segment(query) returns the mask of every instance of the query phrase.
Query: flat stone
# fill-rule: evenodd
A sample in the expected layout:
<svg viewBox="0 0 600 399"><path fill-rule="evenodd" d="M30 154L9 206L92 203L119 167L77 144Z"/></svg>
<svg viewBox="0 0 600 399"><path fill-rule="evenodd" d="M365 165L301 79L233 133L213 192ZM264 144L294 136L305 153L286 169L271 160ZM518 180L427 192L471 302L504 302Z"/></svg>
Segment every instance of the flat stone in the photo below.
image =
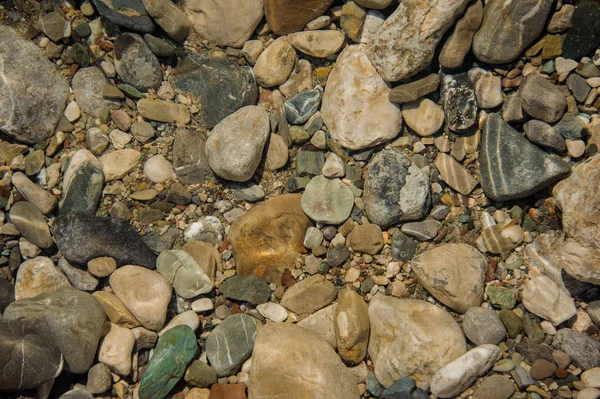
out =
<svg viewBox="0 0 600 399"><path fill-rule="evenodd" d="M557 367L554 363L543 359L538 359L534 361L530 370L530 375L535 379L542 380L553 376L555 371Z"/></svg>
<svg viewBox="0 0 600 399"><path fill-rule="evenodd" d="M291 286L284 294L281 300L280 304L294 313L300 314L311 313L328 305L335 300L337 294L334 284L325 279L323 275L318 274L307 278Z"/></svg>
<svg viewBox="0 0 600 399"><path fill-rule="evenodd" d="M109 136L99 128L95 127L86 131L86 142L87 146L90 150L93 155L101 155L105 150L108 146L110 142Z"/></svg>
<svg viewBox="0 0 600 399"><path fill-rule="evenodd" d="M190 123L190 114L188 109L183 105L161 100L140 99L137 104L137 109L140 115L147 119L162 122L171 123L175 122L184 125Z"/></svg>
<svg viewBox="0 0 600 399"><path fill-rule="evenodd" d="M455 190L464 195L469 195L478 183L468 170L449 155L444 153L439 153L436 158L435 165L444 181Z"/></svg>
<svg viewBox="0 0 600 399"><path fill-rule="evenodd" d="M118 75L122 81L133 86L139 90L144 91L149 89L158 87L162 81L162 71L157 58L151 51L141 36L131 33L123 33L116 38L114 43L115 49L115 68Z"/></svg>
<svg viewBox="0 0 600 399"><path fill-rule="evenodd" d="M585 102L591 89L584 78L576 74L572 74L566 79L567 86L570 90L577 101L581 103Z"/></svg>
<svg viewBox="0 0 600 399"><path fill-rule="evenodd" d="M553 128L545 122L536 120L530 120L523 127L527 138L532 142L542 147L550 149L559 152L565 152L566 148L565 141L561 135Z"/></svg>
<svg viewBox="0 0 600 399"><path fill-rule="evenodd" d="M512 382L507 377L500 375L493 375L486 378L476 389L473 395L473 399L507 399L511 397L514 392L514 388Z"/></svg>
<svg viewBox="0 0 600 399"><path fill-rule="evenodd" d="M522 107L527 114L534 118L549 123L557 122L563 115L567 107L566 98L560 89L537 73L529 73L522 81L519 87Z"/></svg>
<svg viewBox="0 0 600 399"><path fill-rule="evenodd" d="M469 7L462 18L458 20L452 33L443 45L439 58L440 65L446 68L454 69L462 66L465 57L471 49L472 45L473 37L480 28L483 20L483 6L481 2L476 2Z"/></svg>
<svg viewBox="0 0 600 399"><path fill-rule="evenodd" d="M425 78L397 86L390 90L389 95L389 99L391 102L403 104L415 101L422 97L434 92L438 89L440 80L438 74L430 74Z"/></svg>
<svg viewBox="0 0 600 399"><path fill-rule="evenodd" d="M199 133L192 130L178 129L175 134L175 138L173 146L173 164L175 172L179 180L184 184L201 184L213 177L213 173L209 166L208 159L205 152L205 141Z"/></svg>
<svg viewBox="0 0 600 399"><path fill-rule="evenodd" d="M468 129L475 124L478 110L474 87L472 85L467 73L462 73L455 75L444 75L442 79L441 96L441 105L444 110L448 127L453 131L460 131Z"/></svg>
<svg viewBox="0 0 600 399"><path fill-rule="evenodd" d="M125 177L128 174L137 166L139 161L141 158L141 154L139 151L131 149L124 149L122 150L117 150L104 155L99 159L104 172L105 181L107 182Z"/></svg>
<svg viewBox="0 0 600 399"><path fill-rule="evenodd" d="M256 275L250 274L251 275L239 276L234 276L228 279L219 287L219 291L227 298L248 302L256 305L267 302L271 295L271 290L267 282Z"/></svg>
<svg viewBox="0 0 600 399"><path fill-rule="evenodd" d="M125 306L121 301L114 293L106 291L97 291L92 294L102 307L110 322L125 328L132 328L140 326L140 324L130 311Z"/></svg>
<svg viewBox="0 0 600 399"><path fill-rule="evenodd" d="M156 183L163 183L169 180L173 175L174 170L172 164L165 158L161 155L156 155L151 157L145 162L143 171L146 176L151 182Z"/></svg>
<svg viewBox="0 0 600 399"><path fill-rule="evenodd" d="M108 366L102 363L97 363L88 371L86 389L89 393L94 394L101 394L107 392L111 388L112 384L112 377L111 372Z"/></svg>
<svg viewBox="0 0 600 399"><path fill-rule="evenodd" d="M174 40L181 42L185 41L190 31L191 23L185 13L178 8L178 6L169 0L142 0L145 9L156 24L160 26L165 33Z"/></svg>
<svg viewBox="0 0 600 399"><path fill-rule="evenodd" d="M145 143L151 140L155 135L155 131L151 124L145 121L137 121L132 124L130 129L133 136L136 140L142 143Z"/></svg>
<svg viewBox="0 0 600 399"><path fill-rule="evenodd" d="M424 98L414 102L404 104L402 108L402 115L406 125L417 133L420 137L427 137L436 133L442 126L444 122L444 111L432 101L426 98Z"/></svg>
<svg viewBox="0 0 600 399"><path fill-rule="evenodd" d="M361 296L353 290L347 289L342 289L338 294L338 305L335 312L334 321L337 343L337 347L341 357L346 362L352 364L358 364L364 359L367 353L367 345L370 328L368 311L366 304Z"/></svg>
<svg viewBox="0 0 600 399"><path fill-rule="evenodd" d="M99 282L96 278L86 271L75 267L69 264L67 260L63 257L58 260L58 267L61 272L65 275L73 286L79 290L82 291L92 292L95 291L99 283Z"/></svg>
<svg viewBox="0 0 600 399"><path fill-rule="evenodd" d="M191 255L182 250L168 250L162 252L157 259L156 264L157 271L166 278L180 296L185 299L190 299L199 295L211 292L214 286L212 280L205 272Z"/></svg>
<svg viewBox="0 0 600 399"><path fill-rule="evenodd" d="M39 295L49 293L61 288L71 286L69 280L61 273L50 259L46 257L39 256L35 258L25 261L19 266L15 280L14 295L17 301L24 299L36 297Z"/></svg>
<svg viewBox="0 0 600 399"><path fill-rule="evenodd" d="M297 50L303 53L316 58L326 58L338 52L341 48L345 40L345 36L343 32L334 30L318 30L314 31L306 31L294 33L287 36L287 39L292 46Z"/></svg>
<svg viewBox="0 0 600 399"><path fill-rule="evenodd" d="M277 323L280 322L284 322L288 317L288 313L286 309L282 306L276 303L268 302L257 305L257 309L263 317L265 317L270 320Z"/></svg>
<svg viewBox="0 0 600 399"><path fill-rule="evenodd" d="M523 303L529 311L541 317L550 321L555 325L558 325L574 316L576 312L575 306L572 298L549 278L545 276L539 276L529 281L523 291Z"/></svg>
<svg viewBox="0 0 600 399"><path fill-rule="evenodd" d="M98 360L109 367L114 372L122 376L126 376L130 374L132 366L132 353L135 343L135 336L128 328L124 328L110 322L110 329L106 335L100 343L98 351Z"/></svg>
<svg viewBox="0 0 600 399"><path fill-rule="evenodd" d="M254 66L254 74L259 85L266 88L277 86L285 82L288 78L293 69L297 59L295 50L285 38L279 38L272 42L259 56Z"/></svg>
<svg viewBox="0 0 600 399"><path fill-rule="evenodd" d="M265 16L270 29L275 33L279 35L284 35L302 30L306 24L325 13L328 8L332 4L333 0L264 0Z"/></svg>
<svg viewBox="0 0 600 399"><path fill-rule="evenodd" d="M338 178L330 179L320 175L313 178L307 186L302 196L301 205L303 210L309 218L315 221L330 224L339 224L345 221L349 217L354 205L354 195L349 187Z"/></svg>
<svg viewBox="0 0 600 399"><path fill-rule="evenodd" d="M531 143L515 130L503 121L499 114L490 114L484 126L480 156L480 163L481 185L487 196L498 201L523 198L544 188L569 174L571 168L567 163L554 159L548 154Z"/></svg>
<svg viewBox="0 0 600 399"><path fill-rule="evenodd" d="M568 354L575 366L585 370L598 366L600 363L600 350L597 343L590 337L582 333L576 332L567 328L559 329L553 340L552 346Z"/></svg>
<svg viewBox="0 0 600 399"><path fill-rule="evenodd" d="M495 310L477 307L472 307L464 314L462 327L468 339L476 345L490 344L497 345L506 338L506 330Z"/></svg>
<svg viewBox="0 0 600 399"><path fill-rule="evenodd" d="M337 349L337 341L334 324L335 310L337 307L337 303L335 303L315 312L302 320L296 324L303 328L311 331L327 342L333 349Z"/></svg>
<svg viewBox="0 0 600 399"><path fill-rule="evenodd" d="M59 205L61 215L73 212L83 212L94 214L97 210L104 185L104 173L102 165L92 153L82 148L72 156L67 167L63 180L63 191Z"/></svg>
<svg viewBox="0 0 600 399"><path fill-rule="evenodd" d="M194 360L187 369L184 376L185 381L189 384L199 387L209 387L217 382L217 377L216 373L213 368L204 362L200 360Z"/></svg>
<svg viewBox="0 0 600 399"><path fill-rule="evenodd" d="M589 54L600 45L600 34L599 11L596 2L592 0L585 0L578 3L574 11L570 22L572 26L567 33L563 46L563 55L565 58L577 60Z"/></svg>
<svg viewBox="0 0 600 399"><path fill-rule="evenodd" d="M57 202L55 198L49 193L33 182L24 174L20 172L15 172L13 175L11 180L13 185L22 194L26 201L28 201L34 204L38 207L39 211L46 215L52 212L56 206Z"/></svg>
<svg viewBox="0 0 600 399"><path fill-rule="evenodd" d="M322 90L320 89L313 89L304 91L292 97L284 102L284 110L288 121L292 124L298 125L303 124L318 110L321 100Z"/></svg>
<svg viewBox="0 0 600 399"><path fill-rule="evenodd" d="M47 14L40 16L39 20L39 24L42 31L49 38L54 42L59 42L60 40L68 38L71 34L71 23L61 11L54 11Z"/></svg>
<svg viewBox="0 0 600 399"><path fill-rule="evenodd" d="M19 201L11 207L9 215L10 215L10 220L19 232L21 234L28 240L35 245L41 248L49 248L53 246L54 242L50 233L50 230L43 215L33 203L25 201Z"/></svg>
<svg viewBox="0 0 600 399"><path fill-rule="evenodd" d="M393 234L392 239L392 255L394 259L399 260L411 260L416 250L416 242L411 238L406 235L400 231L398 231Z"/></svg>
<svg viewBox="0 0 600 399"><path fill-rule="evenodd" d="M296 170L298 175L304 177L314 177L320 175L325 161L324 156L322 152L312 151L298 151L296 157Z"/></svg>
<svg viewBox="0 0 600 399"><path fill-rule="evenodd" d="M258 330L256 321L253 317L243 314L237 314L228 317L222 322L218 324L208 337L206 341L206 353L212 367L220 378L236 372L244 361L252 354L255 338Z"/></svg>
<svg viewBox="0 0 600 399"><path fill-rule="evenodd" d="M284 138L277 134L271 134L268 144L266 159L266 164L268 168L272 171L280 169L284 167L287 163L289 158L288 147L286 142Z"/></svg>
<svg viewBox="0 0 600 399"><path fill-rule="evenodd" d="M433 219L428 219L421 222L413 222L402 224L401 231L405 234L419 241L425 241L433 239L436 236L441 225L440 222Z"/></svg>
<svg viewBox="0 0 600 399"><path fill-rule="evenodd" d="M99 14L115 24L128 29L145 33L153 31L155 27L152 21L148 15L142 0L113 0L109 3L99 0L92 0L95 8Z"/></svg>
<svg viewBox="0 0 600 399"><path fill-rule="evenodd" d="M492 74L491 72L486 72L481 76L477 77L476 79L472 79L475 90L476 97L479 107L483 109L491 109L499 106L503 104L502 82L501 78Z"/></svg>

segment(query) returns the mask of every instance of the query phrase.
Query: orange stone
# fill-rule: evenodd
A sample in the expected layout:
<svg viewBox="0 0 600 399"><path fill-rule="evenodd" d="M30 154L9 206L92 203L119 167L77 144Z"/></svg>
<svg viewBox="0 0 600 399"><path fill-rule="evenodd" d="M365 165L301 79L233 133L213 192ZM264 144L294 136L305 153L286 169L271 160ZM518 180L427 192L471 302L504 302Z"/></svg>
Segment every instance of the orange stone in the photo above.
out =
<svg viewBox="0 0 600 399"><path fill-rule="evenodd" d="M272 31L279 35L285 35L303 30L307 23L320 16L326 11L333 2L333 0L265 0L265 11L267 22Z"/></svg>
<svg viewBox="0 0 600 399"><path fill-rule="evenodd" d="M247 398L246 394L245 383L229 384L222 384L218 383L212 385L210 392L210 399L245 399Z"/></svg>

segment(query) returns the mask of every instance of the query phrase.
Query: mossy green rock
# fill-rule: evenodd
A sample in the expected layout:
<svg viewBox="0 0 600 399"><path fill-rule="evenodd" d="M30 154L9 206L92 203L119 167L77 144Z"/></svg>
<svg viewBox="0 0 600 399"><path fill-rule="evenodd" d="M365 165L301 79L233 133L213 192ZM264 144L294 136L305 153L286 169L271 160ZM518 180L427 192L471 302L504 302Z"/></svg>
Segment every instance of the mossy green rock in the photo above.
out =
<svg viewBox="0 0 600 399"><path fill-rule="evenodd" d="M80 43L76 43L72 46L71 53L72 57L76 64L83 68L89 67L90 63L90 57L86 48Z"/></svg>
<svg viewBox="0 0 600 399"><path fill-rule="evenodd" d="M498 286L491 285L486 288L486 293L489 299L490 304L500 307L504 309L513 309L516 305L516 299L514 291L512 289Z"/></svg>
<svg viewBox="0 0 600 399"><path fill-rule="evenodd" d="M159 339L153 355L148 364L146 371L141 379L139 391L139 399L161 399L167 396L173 387L177 384L184 374L188 365L197 352L196 336L191 328L185 325L181 325L173 328L164 333Z"/></svg>

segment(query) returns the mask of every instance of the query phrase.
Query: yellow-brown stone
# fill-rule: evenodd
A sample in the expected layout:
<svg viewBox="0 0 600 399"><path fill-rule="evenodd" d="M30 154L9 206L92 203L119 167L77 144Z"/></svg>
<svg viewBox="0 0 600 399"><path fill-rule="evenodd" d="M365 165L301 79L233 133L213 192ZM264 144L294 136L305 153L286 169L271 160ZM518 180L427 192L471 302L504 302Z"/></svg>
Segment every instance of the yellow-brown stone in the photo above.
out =
<svg viewBox="0 0 600 399"><path fill-rule="evenodd" d="M93 295L100 304L111 322L122 327L131 328L139 326L141 325L129 310L128 310L115 294L107 291L98 291L93 293Z"/></svg>

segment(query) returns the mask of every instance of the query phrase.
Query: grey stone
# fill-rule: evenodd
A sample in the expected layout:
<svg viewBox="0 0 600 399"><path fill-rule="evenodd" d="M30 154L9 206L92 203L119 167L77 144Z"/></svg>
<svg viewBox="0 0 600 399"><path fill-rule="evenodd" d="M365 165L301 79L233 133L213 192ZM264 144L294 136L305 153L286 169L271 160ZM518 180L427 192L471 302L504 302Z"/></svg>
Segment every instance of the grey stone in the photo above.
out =
<svg viewBox="0 0 600 399"><path fill-rule="evenodd" d="M209 57L198 53L187 57L174 72L174 84L177 89L192 94L199 99L201 107L198 114L203 127L208 128L214 127L223 119L243 107L256 104L258 97L258 88L254 74L250 67L242 67L223 58Z"/></svg>
<svg viewBox="0 0 600 399"><path fill-rule="evenodd" d="M224 281L218 290L227 298L248 302L254 305L256 305L267 302L272 294L268 282L253 274L243 276L234 276Z"/></svg>
<svg viewBox="0 0 600 399"><path fill-rule="evenodd" d="M261 186L250 183L243 183L239 184L234 184L231 186L232 192L239 200L251 202L255 202L260 200L265 197L265 192Z"/></svg>
<svg viewBox="0 0 600 399"><path fill-rule="evenodd" d="M310 89L302 92L285 101L284 104L284 109L287 120L291 123L297 125L305 123L318 109L321 101L322 89Z"/></svg>
<svg viewBox="0 0 600 399"><path fill-rule="evenodd" d="M550 149L559 152L566 152L566 145L562 136L552 127L543 121L531 120L523 126L526 136L530 141L542 147Z"/></svg>
<svg viewBox="0 0 600 399"><path fill-rule="evenodd" d="M89 392L85 389L80 388L76 388L64 393L64 394L59 397L59 399L94 399L94 396Z"/></svg>
<svg viewBox="0 0 600 399"><path fill-rule="evenodd" d="M128 29L145 33L153 31L155 27L152 21L148 15L144 6L142 0L114 0L107 2L100 0L92 0L95 7L99 14L105 17L115 24Z"/></svg>
<svg viewBox="0 0 600 399"><path fill-rule="evenodd" d="M404 155L392 150L384 150L374 156L370 162L366 174L363 197L365 205L365 210L370 222L377 224L383 229L401 221L421 219L426 215L430 204L430 190L429 177Z"/></svg>
<svg viewBox="0 0 600 399"><path fill-rule="evenodd" d="M512 382L507 377L500 375L491 375L484 380L476 389L473 395L473 399L509 399L514 392L514 388Z"/></svg>
<svg viewBox="0 0 600 399"><path fill-rule="evenodd" d="M588 95L592 88L589 86L584 78L576 74L571 74L566 81L568 87L573 94L576 100L581 103L585 102Z"/></svg>
<svg viewBox="0 0 600 399"><path fill-rule="evenodd" d="M558 331L553 340L552 346L568 354L572 362L575 366L586 370L600 365L600 349L597 343L589 336L579 332L577 332L567 328L563 328Z"/></svg>
<svg viewBox="0 0 600 399"><path fill-rule="evenodd" d="M587 310L588 314L594 323L598 326L600 326L600 301L595 301L588 303L588 305ZM0 307L1 309L1 304Z"/></svg>
<svg viewBox="0 0 600 399"><path fill-rule="evenodd" d="M571 19L572 26L569 30L563 43L563 57L569 59L578 60L584 56L592 52L600 46L600 11L597 1L593 0L583 0L578 3Z"/></svg>
<svg viewBox="0 0 600 399"><path fill-rule="evenodd" d="M516 91L505 97L502 107L502 114L503 118L507 123L520 122L524 122L527 116L524 112L522 106L522 102L521 97L518 91Z"/></svg>
<svg viewBox="0 0 600 399"><path fill-rule="evenodd" d="M151 88L155 88L159 86L163 79L161 66L157 59L141 36L131 33L122 33L116 39L114 43L115 65L116 72L122 81L133 86L139 90L146 91Z"/></svg>
<svg viewBox="0 0 600 399"><path fill-rule="evenodd" d="M41 248L49 248L54 244L49 228L43 215L34 204L26 201L20 201L13 205L10 210L10 220L22 235L33 244Z"/></svg>
<svg viewBox="0 0 600 399"><path fill-rule="evenodd" d="M84 112L97 118L101 116L103 113L108 114L110 108L115 107L118 103L113 101L107 100L102 97L102 90L107 83L101 71L96 67L89 67L87 68L79 69L74 76L71 83L75 96L76 102Z"/></svg>
<svg viewBox="0 0 600 399"><path fill-rule="evenodd" d="M463 318L463 322L462 326L466 336L469 340L477 345L490 344L496 345L506 338L506 330L498 315L494 310L477 307L473 307L466 312Z"/></svg>
<svg viewBox="0 0 600 399"><path fill-rule="evenodd" d="M389 101L402 104L415 101L424 96L438 90L440 79L437 74L431 74L424 78L405 84L397 86L390 90L389 95Z"/></svg>
<svg viewBox="0 0 600 399"><path fill-rule="evenodd" d="M54 11L47 14L41 16L39 20L39 25L43 33L50 38L53 42L57 42L63 39L68 38L71 34L71 24L70 22L61 11Z"/></svg>
<svg viewBox="0 0 600 399"><path fill-rule="evenodd" d="M150 50L158 57L166 57L175 56L177 48L173 43L166 39L154 36L146 32L143 37Z"/></svg>
<svg viewBox="0 0 600 399"><path fill-rule="evenodd" d="M369 372L368 377L367 375L366 387L367 391L376 397L379 397L381 394L383 389L377 378L373 372Z"/></svg>
<svg viewBox="0 0 600 399"><path fill-rule="evenodd" d="M583 140L587 135L586 130L586 123L581 120L578 116L571 114L567 114L554 126L554 130L560 135L566 139L573 140Z"/></svg>
<svg viewBox="0 0 600 399"><path fill-rule="evenodd" d="M58 263L58 268L66 275L68 279L74 287L81 291L94 292L100 282L93 276L85 270L77 268L69 264L69 263L63 256Z"/></svg>
<svg viewBox="0 0 600 399"><path fill-rule="evenodd" d="M12 28L5 26L0 26L0 77L0 90L3 94L0 98L0 131L19 141L34 144L49 138L53 133L63 114L69 93L69 86L36 45L19 37Z"/></svg>
<svg viewBox="0 0 600 399"><path fill-rule="evenodd" d="M254 318L244 314L236 314L227 318L222 322L218 324L208 337L206 343L206 353L212 367L220 377L227 376L238 370L244 360L246 360L252 353L254 342L258 329Z"/></svg>
<svg viewBox="0 0 600 399"><path fill-rule="evenodd" d="M201 388L209 388L217 382L217 375L214 369L210 366L204 362L200 360L195 360L190 364L185 373L184 378L187 383Z"/></svg>
<svg viewBox="0 0 600 399"><path fill-rule="evenodd" d="M304 177L313 177L321 174L321 173L325 160L324 156L322 152L312 151L298 151L296 158L296 171L299 176Z"/></svg>
<svg viewBox="0 0 600 399"><path fill-rule="evenodd" d="M185 299L190 299L202 294L208 294L214 287L212 279L206 273L193 257L185 251L181 250L165 250L159 256L156 261L156 270L168 280L176 291L178 295Z"/></svg>
<svg viewBox="0 0 600 399"><path fill-rule="evenodd" d="M521 97L521 103L525 112L532 117L548 123L553 123L559 120L563 115L567 107L566 99L562 91L549 81L544 78L539 74L535 73L529 73L522 81L519 87L519 93Z"/></svg>
<svg viewBox="0 0 600 399"><path fill-rule="evenodd" d="M14 295L14 286L9 281L4 278L0 278L0 315L8 305L15 300Z"/></svg>
<svg viewBox="0 0 600 399"><path fill-rule="evenodd" d="M410 399L413 392L417 389L416 382L413 378L407 377L402 377L397 380L390 386L383 391L382 399Z"/></svg>
<svg viewBox="0 0 600 399"><path fill-rule="evenodd" d="M95 394L101 394L107 392L112 386L112 377L111 372L109 367L103 363L96 363L88 372L88 376L87 381L86 388L90 393Z"/></svg>
<svg viewBox="0 0 600 399"><path fill-rule="evenodd" d="M403 233L419 241L425 241L433 239L436 236L440 226L441 226L440 222L432 219L428 219L420 222L416 222L406 223L402 225L401 230Z"/></svg>
<svg viewBox="0 0 600 399"><path fill-rule="evenodd" d="M197 131L182 129L178 129L175 134L175 138L173 146L173 165L177 176L183 184L201 184L215 176L210 168L205 152L205 141Z"/></svg>
<svg viewBox="0 0 600 399"><path fill-rule="evenodd" d="M59 205L61 215L71 212L82 212L94 214L97 210L104 185L104 174L102 166L98 160L88 151L84 150L79 150L71 159L67 168L63 182L63 191Z"/></svg>
<svg viewBox="0 0 600 399"><path fill-rule="evenodd" d="M394 259L399 260L411 260L413 257L416 250L416 242L405 234L400 231L398 231L393 234L392 239L392 255Z"/></svg>
<svg viewBox="0 0 600 399"><path fill-rule="evenodd" d="M568 175L570 171L570 165L562 161L554 159L550 155L531 143L515 130L507 124L503 120L498 114L490 114L484 126L480 154L480 164L481 184L486 195L494 200L500 201L523 198L540 190Z"/></svg>
<svg viewBox="0 0 600 399"><path fill-rule="evenodd" d="M444 75L442 80L441 95L441 104L446 116L446 122L451 130L456 131L466 130L475 124L477 116L478 107L474 88L469 78L467 72L455 75Z"/></svg>
<svg viewBox="0 0 600 399"><path fill-rule="evenodd" d="M524 389L529 386L535 384L535 381L525 369L521 365L516 365L511 374L516 384L520 389Z"/></svg>
<svg viewBox="0 0 600 399"><path fill-rule="evenodd" d="M326 258L328 265L332 267L336 267L341 265L350 257L350 252L348 248L344 245L339 245L332 247L327 250Z"/></svg>
<svg viewBox="0 0 600 399"><path fill-rule="evenodd" d="M302 196L301 203L302 209L308 217L315 221L334 225L342 223L349 217L354 205L354 195L351 189L338 178L330 179L320 175L313 178L307 186Z"/></svg>
<svg viewBox="0 0 600 399"><path fill-rule="evenodd" d="M53 211L57 203L56 199L52 195L30 180L27 176L20 172L15 172L12 177L12 183L23 196L26 200L35 204L42 213L47 215Z"/></svg>

